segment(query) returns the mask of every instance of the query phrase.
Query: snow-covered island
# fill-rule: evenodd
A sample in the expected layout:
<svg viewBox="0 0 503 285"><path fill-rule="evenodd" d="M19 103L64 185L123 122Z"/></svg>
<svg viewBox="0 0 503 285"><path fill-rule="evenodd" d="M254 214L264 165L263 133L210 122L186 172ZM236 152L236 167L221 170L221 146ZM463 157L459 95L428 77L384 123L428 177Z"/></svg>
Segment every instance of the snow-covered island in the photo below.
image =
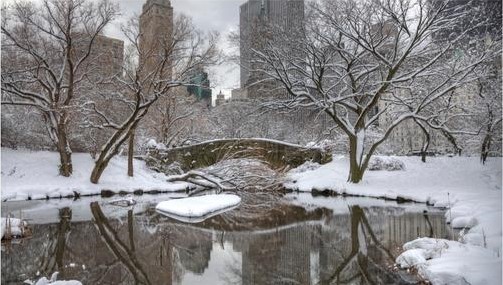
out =
<svg viewBox="0 0 503 285"><path fill-rule="evenodd" d="M178 220L191 223L195 223L200 222L206 219L237 207L242 200L239 196L231 194L211 194L202 196L176 199L161 202L157 204L156 209L159 213Z"/></svg>
<svg viewBox="0 0 503 285"><path fill-rule="evenodd" d="M434 284L501 284L502 250L502 191L501 187L502 167L502 158L492 158L483 166L476 157L440 157L428 158L427 163L422 163L419 157L396 157L405 163L405 171L368 171L363 181L358 184L346 183L349 162L345 156L334 157L334 162L323 165L305 165L291 171L284 186L295 191L330 190L340 194L395 199L404 199L431 204L437 207L446 208L446 218L452 227L462 229L460 236L455 237L455 241L424 239L419 239L404 245L405 252L397 258L397 263L405 268L416 267L420 275Z"/></svg>

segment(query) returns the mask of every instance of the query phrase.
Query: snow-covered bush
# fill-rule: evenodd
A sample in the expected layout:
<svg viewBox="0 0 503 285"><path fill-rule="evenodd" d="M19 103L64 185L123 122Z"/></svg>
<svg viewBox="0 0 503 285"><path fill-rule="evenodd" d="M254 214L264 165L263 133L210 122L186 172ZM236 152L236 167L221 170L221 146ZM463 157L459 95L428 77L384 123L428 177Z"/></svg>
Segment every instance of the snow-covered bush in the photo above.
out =
<svg viewBox="0 0 503 285"><path fill-rule="evenodd" d="M400 160L396 158L390 157L373 157L369 162L368 166L368 170L375 171L380 170L395 171L400 170L404 170L405 168L405 164Z"/></svg>

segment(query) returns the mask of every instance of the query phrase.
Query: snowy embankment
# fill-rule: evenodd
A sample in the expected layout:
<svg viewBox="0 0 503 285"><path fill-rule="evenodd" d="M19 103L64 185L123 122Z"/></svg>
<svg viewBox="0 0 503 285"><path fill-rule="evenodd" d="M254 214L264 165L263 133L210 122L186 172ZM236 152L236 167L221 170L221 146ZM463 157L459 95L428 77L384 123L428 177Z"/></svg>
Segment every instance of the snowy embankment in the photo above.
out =
<svg viewBox="0 0 503 285"><path fill-rule="evenodd" d="M93 184L89 181L94 162L90 155L86 153L76 153L72 154L73 168L73 173L71 177L63 177L58 174L59 155L55 152L42 151L14 150L2 147L1 154L1 196L3 201L10 200L43 199L50 197L59 197L72 196L76 193L80 195L89 195L98 194L103 190L132 192L137 190L150 191L174 191L183 190L188 187L188 183L180 183L166 182L166 176L148 169L143 161L136 160L134 164L134 177L127 177L127 157L117 157L112 159L102 176L99 184Z"/></svg>
<svg viewBox="0 0 503 285"><path fill-rule="evenodd" d="M426 163L422 163L419 157L399 157L405 164L405 171L366 171L363 182L352 184L346 182L349 171L349 160L344 157L335 157L331 163L318 167L314 165L304 165L288 173L285 187L299 191L332 190L341 193L374 197L384 197L394 199L400 197L420 202L428 202L436 206L445 207L450 206L450 211L446 211L446 218L456 228L469 227L459 242L439 240L435 243L446 244L431 252L430 243L417 243L405 245L406 255L413 259L417 257L415 265L423 276L435 284L464 284L463 279L470 284L501 284L502 222L501 158L492 158L484 165L480 164L478 158L456 157L448 157L428 158ZM400 264L405 265L404 260L396 260Z"/></svg>

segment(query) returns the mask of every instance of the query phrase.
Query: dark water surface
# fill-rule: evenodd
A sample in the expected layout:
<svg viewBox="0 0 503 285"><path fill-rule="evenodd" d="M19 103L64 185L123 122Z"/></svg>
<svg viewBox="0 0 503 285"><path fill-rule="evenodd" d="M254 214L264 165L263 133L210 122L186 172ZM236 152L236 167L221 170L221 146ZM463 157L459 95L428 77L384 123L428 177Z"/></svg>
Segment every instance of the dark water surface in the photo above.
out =
<svg viewBox="0 0 503 285"><path fill-rule="evenodd" d="M94 199L12 202L2 203L2 215L9 213L27 219L32 230L32 237L15 244L2 244L1 284L22 284L25 279L35 279L37 273L47 277L54 271L60 271L59 279L76 279L85 284L406 284L414 278L400 272L392 272L390 268L402 244L419 236L448 237L448 233L443 212L420 204L400 204L365 198L351 198L313 197L309 194L288 194L277 202L253 211L253 206L244 204L236 209L195 224L182 223L154 212L155 204L172 196L141 196L134 207L121 207L110 205L109 200L98 198Z"/></svg>

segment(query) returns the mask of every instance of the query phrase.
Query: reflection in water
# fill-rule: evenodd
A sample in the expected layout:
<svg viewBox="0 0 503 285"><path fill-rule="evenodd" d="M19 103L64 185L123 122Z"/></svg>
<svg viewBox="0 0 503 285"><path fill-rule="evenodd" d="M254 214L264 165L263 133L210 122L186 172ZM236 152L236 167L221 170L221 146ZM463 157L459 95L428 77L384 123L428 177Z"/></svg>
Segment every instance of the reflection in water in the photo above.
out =
<svg viewBox="0 0 503 285"><path fill-rule="evenodd" d="M45 275L56 270L61 271L61 279L79 279L85 284L192 284L200 283L213 284L388 284L399 283L400 279L397 274L386 269L393 262L395 249L402 244L419 236L447 237L443 214L439 212L425 215L421 212L406 211L407 207L361 207L354 205L343 213L322 208L310 210L289 204L282 204L264 212L260 218L238 217L239 210L212 218L202 223L189 225L178 222L155 213L151 208L141 213L134 214L132 210L125 211L122 217L106 215L101 205L94 201L89 207L92 220L72 223L72 209L64 208L60 210L59 223L33 225L33 238L21 245L14 246L9 252L2 253L2 284L19 284L25 279L34 277L37 271Z"/></svg>
<svg viewBox="0 0 503 285"><path fill-rule="evenodd" d="M358 279L361 283L380 284L385 284L391 282L388 272L384 270L376 263L371 255L370 250L380 250L391 262L395 259L388 249L383 246L374 233L362 209L358 206L352 206L350 211L351 221L350 239L351 241L351 251L338 266L330 277L326 279L322 279L321 282L329 284L333 282L346 284ZM373 269L381 272L377 273L373 271L373 275L368 272ZM377 259L382 259L382 255L376 254ZM359 270L350 270L355 267Z"/></svg>
<svg viewBox="0 0 503 285"><path fill-rule="evenodd" d="M96 202L92 202L90 207L97 227L100 235L117 260L124 265L133 277L136 284L151 284L148 277L143 268L141 263L137 260L134 243L134 235L132 210L128 210L128 228L129 246L121 240L116 230L112 226L101 210L100 205Z"/></svg>
<svg viewBox="0 0 503 285"><path fill-rule="evenodd" d="M56 233L52 235L53 239L50 239L47 248L47 254L42 256L43 258L40 266L41 270L44 274L49 275L55 271L60 271L64 270L63 265L63 257L66 247L66 241L70 232L70 227L72 215L72 211L69 207L65 207L59 210L59 217L60 221L58 225Z"/></svg>

